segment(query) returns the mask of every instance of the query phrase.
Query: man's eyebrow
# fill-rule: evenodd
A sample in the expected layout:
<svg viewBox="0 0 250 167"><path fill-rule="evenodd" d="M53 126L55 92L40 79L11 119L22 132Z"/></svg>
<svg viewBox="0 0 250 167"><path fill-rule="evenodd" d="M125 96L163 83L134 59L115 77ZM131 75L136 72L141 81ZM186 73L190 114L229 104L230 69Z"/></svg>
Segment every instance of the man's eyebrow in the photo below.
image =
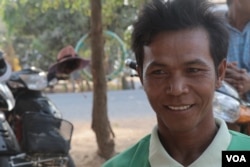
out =
<svg viewBox="0 0 250 167"><path fill-rule="evenodd" d="M196 59L185 63L185 65L188 65L186 66L191 65L197 65L208 66L206 62L201 60L202 59Z"/></svg>
<svg viewBox="0 0 250 167"><path fill-rule="evenodd" d="M168 65L161 62L155 61L150 62L147 66L149 68L161 68L169 66Z"/></svg>
<svg viewBox="0 0 250 167"><path fill-rule="evenodd" d="M185 66L195 65L208 66L206 62L200 59L195 59L184 63ZM161 67L165 67L169 65L156 61L154 61L150 63L149 66L149 67L156 66Z"/></svg>
<svg viewBox="0 0 250 167"><path fill-rule="evenodd" d="M154 61L150 63L149 66L161 66L159 67L164 66L165 66L167 65L160 62Z"/></svg>

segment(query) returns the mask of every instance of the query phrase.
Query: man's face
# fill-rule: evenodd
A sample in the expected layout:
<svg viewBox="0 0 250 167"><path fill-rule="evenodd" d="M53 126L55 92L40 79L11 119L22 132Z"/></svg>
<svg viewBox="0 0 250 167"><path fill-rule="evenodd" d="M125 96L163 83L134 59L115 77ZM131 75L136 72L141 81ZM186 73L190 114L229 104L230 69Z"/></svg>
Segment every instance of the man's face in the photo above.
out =
<svg viewBox="0 0 250 167"><path fill-rule="evenodd" d="M209 41L208 36L204 30L200 29L194 29L192 30L184 30L160 33L154 37L150 45L144 47L144 59L142 71L138 71L142 83L150 103L157 116L159 129L163 128L178 132L194 130L199 125L204 124L205 128L207 123L213 119L212 108L212 102L214 91L219 84L217 78L213 60L210 54L209 47Z"/></svg>

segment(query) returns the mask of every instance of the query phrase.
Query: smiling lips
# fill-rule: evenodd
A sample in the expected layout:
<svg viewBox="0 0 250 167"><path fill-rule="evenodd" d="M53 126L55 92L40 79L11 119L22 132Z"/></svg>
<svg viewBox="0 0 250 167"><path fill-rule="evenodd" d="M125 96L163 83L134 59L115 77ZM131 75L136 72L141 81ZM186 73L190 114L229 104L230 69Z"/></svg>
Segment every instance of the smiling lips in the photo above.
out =
<svg viewBox="0 0 250 167"><path fill-rule="evenodd" d="M181 106L166 106L170 109L176 111L186 110L190 108L191 108L192 105L185 105Z"/></svg>

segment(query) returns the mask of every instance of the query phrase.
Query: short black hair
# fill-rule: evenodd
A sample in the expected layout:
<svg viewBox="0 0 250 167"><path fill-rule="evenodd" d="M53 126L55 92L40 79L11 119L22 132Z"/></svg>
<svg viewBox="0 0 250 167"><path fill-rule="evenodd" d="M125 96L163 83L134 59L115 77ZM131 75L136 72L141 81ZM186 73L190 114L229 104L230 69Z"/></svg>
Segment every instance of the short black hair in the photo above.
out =
<svg viewBox="0 0 250 167"><path fill-rule="evenodd" d="M209 37L210 52L214 62L216 68L224 58L226 58L227 53L229 36L227 29L222 19L214 14L211 9L213 4L205 0L153 0L153 1L145 5L138 17L137 21L133 24L132 41L132 49L135 54L136 60L139 68L142 68L144 56L143 47L149 45L151 42L153 37L159 33L168 31L189 29L200 28L204 29L207 33Z"/></svg>

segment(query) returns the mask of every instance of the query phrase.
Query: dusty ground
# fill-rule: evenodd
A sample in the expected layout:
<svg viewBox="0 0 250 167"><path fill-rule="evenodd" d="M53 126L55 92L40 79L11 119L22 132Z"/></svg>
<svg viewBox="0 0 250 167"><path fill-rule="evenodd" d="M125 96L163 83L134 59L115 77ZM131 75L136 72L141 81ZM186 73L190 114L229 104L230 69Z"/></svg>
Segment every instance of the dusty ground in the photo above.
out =
<svg viewBox="0 0 250 167"><path fill-rule="evenodd" d="M105 160L101 158L96 154L97 147L94 133L90 127L90 122L85 122L83 123L74 123L74 128L75 126L72 142L71 154L75 162L77 167L100 167ZM116 136L115 141L115 148L116 152L122 151L136 142L141 138L147 134L151 132L152 129L155 124L155 118L142 118L137 119L126 119L126 118L119 120L111 120L111 124L114 132Z"/></svg>

